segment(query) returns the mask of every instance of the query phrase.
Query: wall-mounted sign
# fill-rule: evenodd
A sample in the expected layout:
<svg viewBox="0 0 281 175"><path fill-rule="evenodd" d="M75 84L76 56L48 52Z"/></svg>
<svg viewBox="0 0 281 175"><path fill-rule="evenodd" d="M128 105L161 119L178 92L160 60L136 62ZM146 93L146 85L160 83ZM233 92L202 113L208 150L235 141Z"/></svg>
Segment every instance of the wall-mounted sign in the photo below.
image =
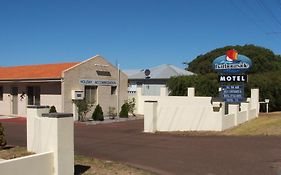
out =
<svg viewBox="0 0 281 175"><path fill-rule="evenodd" d="M219 82L223 82L221 83L226 82L247 82L248 78L247 80L247 75L238 75L234 74L232 75L219 75Z"/></svg>
<svg viewBox="0 0 281 175"><path fill-rule="evenodd" d="M245 100L244 97L244 87L241 85L225 85L220 88L222 88L221 93L221 94L223 101L227 102L228 103L239 103L244 101Z"/></svg>
<svg viewBox="0 0 281 175"><path fill-rule="evenodd" d="M244 73L250 69L252 65L252 64L251 60L247 57L243 55L238 55L238 53L237 51L232 49L233 50L228 50L226 53L226 55L221 56L217 58L213 61L213 69L219 73L230 74L235 74Z"/></svg>
<svg viewBox="0 0 281 175"><path fill-rule="evenodd" d="M80 84L85 85L101 86L117 86L117 81L113 80L96 80L82 79L81 81L80 79Z"/></svg>

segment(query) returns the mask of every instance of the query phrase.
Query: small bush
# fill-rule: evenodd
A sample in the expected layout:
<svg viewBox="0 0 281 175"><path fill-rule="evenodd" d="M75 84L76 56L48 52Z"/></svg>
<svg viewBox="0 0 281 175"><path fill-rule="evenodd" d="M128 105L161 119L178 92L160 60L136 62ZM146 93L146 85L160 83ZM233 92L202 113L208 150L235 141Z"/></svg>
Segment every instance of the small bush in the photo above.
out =
<svg viewBox="0 0 281 175"><path fill-rule="evenodd" d="M7 143L6 139L5 138L4 132L4 128L0 122L0 148L4 147Z"/></svg>
<svg viewBox="0 0 281 175"><path fill-rule="evenodd" d="M100 105L97 105L92 115L93 120L96 121L103 121L104 119L103 113L102 109Z"/></svg>
<svg viewBox="0 0 281 175"><path fill-rule="evenodd" d="M55 106L51 106L49 112L50 113L57 113L56 108Z"/></svg>
<svg viewBox="0 0 281 175"><path fill-rule="evenodd" d="M121 112L120 110L119 117L122 118L128 118L129 106L129 105L126 101L121 107Z"/></svg>
<svg viewBox="0 0 281 175"><path fill-rule="evenodd" d="M127 103L128 103L128 112L134 116L135 116L134 112L136 108L135 105L136 107L136 102L135 98L131 98L133 99L129 99Z"/></svg>

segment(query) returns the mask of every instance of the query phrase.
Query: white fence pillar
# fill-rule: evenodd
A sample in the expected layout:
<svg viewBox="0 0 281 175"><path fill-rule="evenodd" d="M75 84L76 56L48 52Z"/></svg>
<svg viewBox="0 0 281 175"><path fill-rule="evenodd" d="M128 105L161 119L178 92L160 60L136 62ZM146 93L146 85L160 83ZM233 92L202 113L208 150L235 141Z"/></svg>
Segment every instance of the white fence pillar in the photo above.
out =
<svg viewBox="0 0 281 175"><path fill-rule="evenodd" d="M234 114L235 115L234 118L234 123L236 127L238 124L238 120L237 122L238 118L237 120L239 109L239 105L235 104L229 104L228 106L228 110L229 114Z"/></svg>
<svg viewBox="0 0 281 175"><path fill-rule="evenodd" d="M38 143L40 139L40 130L41 124L38 120L39 117L44 113L48 113L49 111L49 107L47 106L28 106L27 109L27 150L31 152L35 152L39 149L38 147Z"/></svg>
<svg viewBox="0 0 281 175"><path fill-rule="evenodd" d="M241 103L241 111L247 111L246 117L246 121L250 120L249 119L249 113L250 107L249 103Z"/></svg>
<svg viewBox="0 0 281 175"><path fill-rule="evenodd" d="M144 108L144 132L147 132L152 133L156 132L157 128L157 101L145 101Z"/></svg>
<svg viewBox="0 0 281 175"><path fill-rule="evenodd" d="M250 109L256 109L256 117L258 117L259 111L259 89L251 89L251 94L250 105Z"/></svg>
<svg viewBox="0 0 281 175"><path fill-rule="evenodd" d="M34 106L32 107L28 107L27 112L27 123L30 123L27 127L27 133L33 135L31 138L28 134L27 137L27 145L30 145L29 151L35 152L36 153L53 152L54 156L54 175L74 175L74 123L73 118L71 113L42 113L44 108L40 108L40 106Z"/></svg>
<svg viewBox="0 0 281 175"><path fill-rule="evenodd" d="M195 95L195 88L193 87L188 87L188 97L194 97Z"/></svg>

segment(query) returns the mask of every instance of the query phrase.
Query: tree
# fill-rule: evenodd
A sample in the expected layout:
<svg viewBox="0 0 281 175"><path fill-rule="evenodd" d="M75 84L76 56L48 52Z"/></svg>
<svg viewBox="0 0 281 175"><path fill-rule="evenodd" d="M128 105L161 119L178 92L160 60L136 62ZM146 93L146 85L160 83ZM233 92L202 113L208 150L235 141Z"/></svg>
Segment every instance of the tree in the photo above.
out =
<svg viewBox="0 0 281 175"><path fill-rule="evenodd" d="M249 73L251 74L262 73L280 70L281 66L281 56L279 55L275 55L271 50L261 47L253 45L247 45L241 46L237 45L235 46L228 46L221 48L215 49L203 55L199 55L192 61L188 64L188 70L197 74L201 74L214 73L214 71L212 68L212 63L214 59L225 54L226 51L230 49L234 49L238 51L238 53L244 55L248 57L252 60L253 66Z"/></svg>
<svg viewBox="0 0 281 175"><path fill-rule="evenodd" d="M78 110L78 120L81 121L85 121L85 118L88 112L91 111L92 106L93 108L93 103L89 103L85 100L73 100L73 103L77 106Z"/></svg>
<svg viewBox="0 0 281 175"><path fill-rule="evenodd" d="M188 65L188 70L197 74L198 75L188 76L173 77L167 82L167 86L171 92L170 95L182 96L187 94L187 87L196 87L196 96L211 96L213 97L218 96L218 88L220 85L218 81L218 74L213 71L212 67L212 63L214 59L225 54L226 51L230 49L234 49L238 51L238 53L244 55L248 57L252 60L253 66L249 72L248 79L248 83L246 83L245 90L246 96L250 96L250 88L259 88L260 96L260 101L263 101L265 99L270 99L269 108L270 111L277 111L281 110L281 56L274 54L271 50L261 47L253 45L245 45L243 46L228 46L221 48L215 49L203 55L199 55L192 61Z"/></svg>
<svg viewBox="0 0 281 175"><path fill-rule="evenodd" d="M218 93L219 83L215 74L209 74L204 76L202 75L182 76L174 77L170 78L167 82L167 86L170 92L169 96L170 95L175 96L186 96L187 94L187 88L190 87L195 87L197 96L218 96Z"/></svg>

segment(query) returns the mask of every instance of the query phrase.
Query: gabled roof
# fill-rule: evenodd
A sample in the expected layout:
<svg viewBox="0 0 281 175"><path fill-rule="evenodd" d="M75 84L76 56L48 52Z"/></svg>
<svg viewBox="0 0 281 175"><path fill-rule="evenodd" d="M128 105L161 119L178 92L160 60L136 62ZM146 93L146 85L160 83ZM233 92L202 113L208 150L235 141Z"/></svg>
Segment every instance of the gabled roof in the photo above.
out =
<svg viewBox="0 0 281 175"><path fill-rule="evenodd" d="M58 79L62 78L62 73L63 71L72 67L79 63L80 62L69 62L67 63L50 64L32 65L23 66L5 67L0 67L0 81L3 80L28 80L47 79Z"/></svg>
<svg viewBox="0 0 281 175"><path fill-rule="evenodd" d="M150 68L149 67L150 73L150 79L168 79L172 77L172 76L189 75L194 75L194 73L185 70L177 67L173 65L168 64L165 64ZM127 74L129 79L145 79L144 69L136 71L137 70L131 70L123 71Z"/></svg>

